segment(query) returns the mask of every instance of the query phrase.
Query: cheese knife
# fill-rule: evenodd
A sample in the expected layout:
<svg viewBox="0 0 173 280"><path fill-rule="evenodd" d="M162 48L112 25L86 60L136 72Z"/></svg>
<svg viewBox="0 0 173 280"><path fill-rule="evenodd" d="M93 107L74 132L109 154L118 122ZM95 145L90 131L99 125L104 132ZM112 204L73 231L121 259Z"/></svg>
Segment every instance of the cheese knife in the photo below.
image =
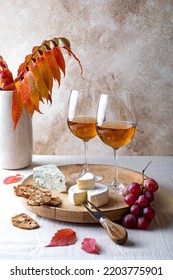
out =
<svg viewBox="0 0 173 280"><path fill-rule="evenodd" d="M86 209L95 220L99 221L101 225L105 228L110 238L116 243L120 245L124 244L127 240L128 236L127 232L124 227L118 224L111 221L111 220L104 216L103 212L92 203L90 201L86 200L86 202L92 206L97 212L92 211L91 209L87 207L84 203L80 201L80 202Z"/></svg>

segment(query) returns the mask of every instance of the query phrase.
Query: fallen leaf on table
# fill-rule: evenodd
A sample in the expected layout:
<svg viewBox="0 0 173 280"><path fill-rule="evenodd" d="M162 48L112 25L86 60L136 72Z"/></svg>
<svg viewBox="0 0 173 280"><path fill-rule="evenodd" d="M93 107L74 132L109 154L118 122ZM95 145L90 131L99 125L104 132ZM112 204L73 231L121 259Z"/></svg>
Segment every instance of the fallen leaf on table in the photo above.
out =
<svg viewBox="0 0 173 280"><path fill-rule="evenodd" d="M67 246L75 243L76 241L76 232L74 231L70 228L64 228L66 229L61 229L57 231L51 240L51 241L48 246L47 244L46 247L63 246Z"/></svg>
<svg viewBox="0 0 173 280"><path fill-rule="evenodd" d="M97 248L96 244L96 240L93 238L85 238L82 243L82 245L81 249L88 253L93 254L99 254L98 248Z"/></svg>
<svg viewBox="0 0 173 280"><path fill-rule="evenodd" d="M19 174L17 174L13 176L6 177L3 181L4 184L9 184L18 182L23 176Z"/></svg>

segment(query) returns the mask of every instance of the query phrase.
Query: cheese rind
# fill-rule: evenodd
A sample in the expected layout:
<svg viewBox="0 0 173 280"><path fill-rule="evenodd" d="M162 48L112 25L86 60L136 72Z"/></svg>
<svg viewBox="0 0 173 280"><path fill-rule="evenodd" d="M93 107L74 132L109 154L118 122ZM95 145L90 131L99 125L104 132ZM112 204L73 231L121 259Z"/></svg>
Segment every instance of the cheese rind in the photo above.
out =
<svg viewBox="0 0 173 280"><path fill-rule="evenodd" d="M80 205L80 201L83 202L85 202L87 198L87 191L85 190L80 190L77 185L73 185L75 186L70 187L68 191L68 197L70 202L75 205Z"/></svg>
<svg viewBox="0 0 173 280"><path fill-rule="evenodd" d="M66 180L66 179L63 173L59 170L55 164L50 164L46 165L40 166L33 168L33 179L36 185L39 187L52 190L52 191L63 192L67 191Z"/></svg>
<svg viewBox="0 0 173 280"><path fill-rule="evenodd" d="M78 179L77 180L77 185L79 189L85 190L94 189L95 185L95 178L93 174L89 172L86 173L81 177Z"/></svg>
<svg viewBox="0 0 173 280"><path fill-rule="evenodd" d="M88 190L87 193L87 199L97 207L103 206L104 205L108 203L108 190L107 186L106 186L102 184L96 183L95 186L96 187L92 190Z"/></svg>

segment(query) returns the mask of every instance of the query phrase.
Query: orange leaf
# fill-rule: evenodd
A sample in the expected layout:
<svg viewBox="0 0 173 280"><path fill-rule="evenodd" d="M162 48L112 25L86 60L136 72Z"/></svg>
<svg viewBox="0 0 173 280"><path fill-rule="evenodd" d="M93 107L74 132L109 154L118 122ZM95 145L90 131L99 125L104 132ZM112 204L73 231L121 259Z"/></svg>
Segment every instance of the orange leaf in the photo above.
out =
<svg viewBox="0 0 173 280"><path fill-rule="evenodd" d="M52 74L55 80L56 79L58 82L60 86L60 72L59 65L58 65L54 55L51 50L49 50L45 52L43 56L44 56L48 63L51 70Z"/></svg>
<svg viewBox="0 0 173 280"><path fill-rule="evenodd" d="M97 248L96 244L96 240L92 238L85 238L82 243L82 245L81 249L88 253L93 254L99 254L98 248Z"/></svg>
<svg viewBox="0 0 173 280"><path fill-rule="evenodd" d="M38 66L41 69L44 81L50 93L51 94L52 94L53 82L53 77L51 71L51 70L48 63L46 59L43 56L41 57L37 60Z"/></svg>
<svg viewBox="0 0 173 280"><path fill-rule="evenodd" d="M51 240L51 242L46 247L63 246L67 246L75 243L76 241L76 235L75 231L74 231L70 228L64 228L66 229L61 229L57 231Z"/></svg>
<svg viewBox="0 0 173 280"><path fill-rule="evenodd" d="M15 129L22 113L23 108L23 104L20 92L20 91L16 89L13 91L12 100L12 117L14 126L14 130Z"/></svg>
<svg viewBox="0 0 173 280"><path fill-rule="evenodd" d="M23 80L15 82L16 89L19 91L24 105L28 102L29 98L29 92L26 88L24 81L24 78Z"/></svg>
<svg viewBox="0 0 173 280"><path fill-rule="evenodd" d="M61 48L56 47L55 46L52 50L56 59L57 62L60 68L64 74L65 77L65 66L66 68L64 57L60 49Z"/></svg>
<svg viewBox="0 0 173 280"><path fill-rule="evenodd" d="M19 174L14 175L16 176L10 176L5 178L3 181L4 184L10 184L18 182L23 176Z"/></svg>
<svg viewBox="0 0 173 280"><path fill-rule="evenodd" d="M31 101L38 110L39 106L39 93L37 85L33 74L32 71L28 71L25 75L24 77L24 81L23 82L26 89L29 93L29 97Z"/></svg>
<svg viewBox="0 0 173 280"><path fill-rule="evenodd" d="M23 72L27 69L25 69L27 64L31 59L32 58L32 54L30 54L25 57L25 61L21 64L20 65L18 69L17 74L18 76L22 74L23 73L25 73Z"/></svg>
<svg viewBox="0 0 173 280"><path fill-rule="evenodd" d="M32 50L32 54L33 54L38 51L39 46L34 46Z"/></svg>
<svg viewBox="0 0 173 280"><path fill-rule="evenodd" d="M19 91L20 94L22 99L23 104L26 108L32 118L33 112L34 114L35 107L33 103L32 103L30 99L29 92L26 87L25 85L24 78L23 80L19 81L21 80L15 82L16 90Z"/></svg>
<svg viewBox="0 0 173 280"><path fill-rule="evenodd" d="M34 77L37 87L37 88L39 92L39 99L42 100L42 98L46 98L47 101L48 99L48 90L47 86L46 86L41 72L42 70L41 66L37 64L33 64L30 68L30 70L32 73ZM34 101L33 103L35 104Z"/></svg>
<svg viewBox="0 0 173 280"><path fill-rule="evenodd" d="M39 112L40 113L39 109L35 108L34 104L32 103L30 99L29 98L25 104L25 106L27 110L31 117L32 117L35 110Z"/></svg>

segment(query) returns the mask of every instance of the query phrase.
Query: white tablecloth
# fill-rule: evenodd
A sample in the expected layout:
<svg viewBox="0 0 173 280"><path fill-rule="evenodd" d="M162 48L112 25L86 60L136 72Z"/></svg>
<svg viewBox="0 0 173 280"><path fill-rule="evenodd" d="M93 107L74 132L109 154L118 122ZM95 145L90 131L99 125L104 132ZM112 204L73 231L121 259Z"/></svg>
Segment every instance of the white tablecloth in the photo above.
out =
<svg viewBox="0 0 173 280"><path fill-rule="evenodd" d="M78 224L55 221L40 217L35 214L27 211L21 203L19 198L14 195L13 188L14 184L8 185L2 184L5 177L19 173L26 177L31 174L34 166L51 163L55 163L61 165L82 162L82 158L73 156L33 156L33 162L30 167L19 171L6 170L0 169L0 259L5 260L11 259L12 260L19 259L23 260L50 259L54 260L59 259L63 260L66 259L96 260L110 259L125 260L158 259L173 260L173 157L119 157L119 165L125 167L133 169L141 172L147 164L152 160L152 162L148 168L146 174L156 179L160 187L157 193L154 206L156 210L156 216L146 231L134 229L128 231L128 240L125 245L117 245L111 241L105 230L98 224ZM76 231L77 236L77 240L74 245L61 247L53 247L51 248L45 247L49 242L57 230L69 227ZM31 216L40 224L40 228L28 231L19 229L11 225L11 217L22 212L28 213ZM88 254L81 249L81 243L85 237L95 238L100 249L100 255ZM90 157L89 161L93 163L103 163L107 164L112 163L112 158L108 157Z"/></svg>

